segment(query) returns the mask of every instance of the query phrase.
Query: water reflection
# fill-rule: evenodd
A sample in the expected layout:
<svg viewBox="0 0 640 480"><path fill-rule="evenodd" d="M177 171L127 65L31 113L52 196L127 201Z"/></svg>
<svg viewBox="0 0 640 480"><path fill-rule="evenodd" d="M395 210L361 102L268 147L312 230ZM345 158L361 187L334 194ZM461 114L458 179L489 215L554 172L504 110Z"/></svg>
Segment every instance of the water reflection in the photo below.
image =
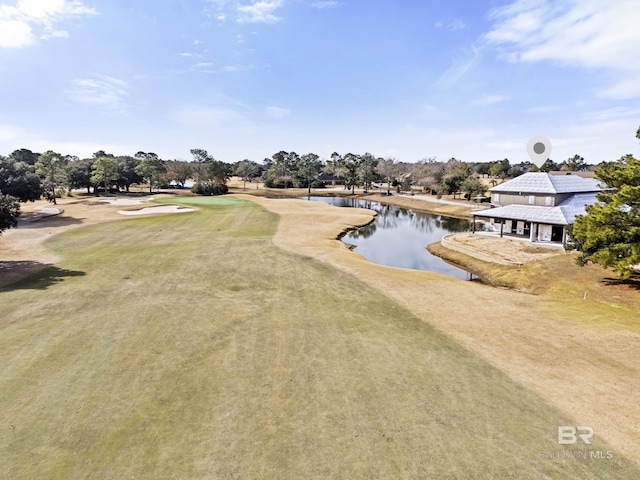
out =
<svg viewBox="0 0 640 480"><path fill-rule="evenodd" d="M355 207L366 208L379 212L376 221L369 225L349 233L342 239L347 243L355 245L357 252L373 262L389 266L432 271L467 280L471 279L470 273L447 263L438 257L432 255L425 249L428 244L439 241L447 234L468 231L469 224L467 220L419 212L408 209L355 198L333 197L303 197L312 201L320 201L341 207Z"/></svg>

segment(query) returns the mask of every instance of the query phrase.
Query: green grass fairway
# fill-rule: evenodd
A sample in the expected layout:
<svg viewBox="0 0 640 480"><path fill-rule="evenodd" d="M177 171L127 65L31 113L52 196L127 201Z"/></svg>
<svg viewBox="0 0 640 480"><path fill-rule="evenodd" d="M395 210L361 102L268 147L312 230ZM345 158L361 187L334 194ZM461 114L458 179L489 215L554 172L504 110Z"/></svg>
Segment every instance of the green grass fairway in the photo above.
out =
<svg viewBox="0 0 640 480"><path fill-rule="evenodd" d="M57 265L0 292L0 477L10 479L291 479L556 478L640 478L640 469L613 453L613 459L546 458L566 451L611 449L596 438L593 445L558 446L557 426L577 424L386 297L351 276L319 262L282 251L271 242L279 218L252 203L234 198L188 198L168 200L198 206L198 212L122 220L78 229L52 238L47 244L65 259ZM434 298L435 303L456 299Z"/></svg>

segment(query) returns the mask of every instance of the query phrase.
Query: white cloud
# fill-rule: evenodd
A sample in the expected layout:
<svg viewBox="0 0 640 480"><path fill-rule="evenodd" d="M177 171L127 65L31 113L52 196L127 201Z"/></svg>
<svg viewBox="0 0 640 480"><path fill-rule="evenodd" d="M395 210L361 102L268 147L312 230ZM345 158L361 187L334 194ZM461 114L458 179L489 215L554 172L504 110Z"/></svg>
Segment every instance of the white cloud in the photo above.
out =
<svg viewBox="0 0 640 480"><path fill-rule="evenodd" d="M483 95L477 99L472 102L472 105L477 106L486 106L494 104L499 103L507 99L507 97L502 95Z"/></svg>
<svg viewBox="0 0 640 480"><path fill-rule="evenodd" d="M44 39L55 38L69 38L69 34L68 31L62 30L54 30L47 34L44 34L42 38Z"/></svg>
<svg viewBox="0 0 640 480"><path fill-rule="evenodd" d="M80 1L74 0L18 0L15 5L0 5L0 48L20 48L31 44L35 42L34 27L38 28L40 38L44 39L55 38L68 38L67 31L54 29L54 25L70 18L97 14L96 10L86 6Z"/></svg>
<svg viewBox="0 0 640 480"><path fill-rule="evenodd" d="M339 5L339 1L318 1L311 4L312 7L318 9L322 9L331 8L335 7Z"/></svg>
<svg viewBox="0 0 640 480"><path fill-rule="evenodd" d="M274 23L280 20L280 18L274 15L274 12L283 5L283 0L261 0L248 5L241 5L237 7L238 17L237 19L238 23Z"/></svg>
<svg viewBox="0 0 640 480"><path fill-rule="evenodd" d="M16 20L2 20L1 11L0 13L0 48L18 48L30 45L34 41L31 28L28 23Z"/></svg>
<svg viewBox="0 0 640 480"><path fill-rule="evenodd" d="M460 19L456 19L446 24L447 29L452 32L460 30L466 28L466 24L461 20ZM441 28L445 26L445 23L442 21L438 21L434 24L434 28Z"/></svg>
<svg viewBox="0 0 640 480"><path fill-rule="evenodd" d="M619 106L603 110L590 112L584 115L584 118L593 121L606 121L614 119L621 119L636 118L640 117L640 108L631 108L623 106Z"/></svg>
<svg viewBox="0 0 640 480"><path fill-rule="evenodd" d="M224 22L231 18L235 19L237 23L243 24L260 23L276 23L281 19L274 13L285 4L285 0L206 0L211 5L206 10L209 18L214 19L220 22ZM315 3L332 3L319 1Z"/></svg>
<svg viewBox="0 0 640 480"><path fill-rule="evenodd" d="M283 119L287 117L291 114L290 110L283 108L275 106L270 106L266 108L266 114L270 117L274 119Z"/></svg>
<svg viewBox="0 0 640 480"><path fill-rule="evenodd" d="M458 19L451 22L448 26L449 30L452 31L456 31L464 29L467 25L462 21Z"/></svg>
<svg viewBox="0 0 640 480"><path fill-rule="evenodd" d="M219 70L222 72L228 73L239 72L245 72L250 71L255 69L256 68L252 65L243 65L237 64L239 65L228 65L224 66Z"/></svg>
<svg viewBox="0 0 640 480"><path fill-rule="evenodd" d="M640 14L640 6L636 0L618 0L607 2L595 0L571 0L564 2L552 2L548 0L518 0L508 5L494 10L490 14L490 19L495 22L491 31L485 35L485 41L489 44L503 47L509 60L524 62L553 61L563 65L605 70L611 77L610 83L599 91L599 95L620 99L640 96L640 58L637 54L637 46L640 42L640 31L637 27L637 19Z"/></svg>
<svg viewBox="0 0 640 480"><path fill-rule="evenodd" d="M443 86L450 86L456 83L461 78L471 69L479 63L481 58L481 50L473 44L470 50L464 51L457 57L453 59L452 66L443 74L438 83Z"/></svg>
<svg viewBox="0 0 640 480"><path fill-rule="evenodd" d="M68 92L70 98L76 102L88 105L94 105L105 106L114 109L118 109L122 108L124 99L128 94L128 83L115 78L107 76L96 76L93 78L77 79L73 81L74 89Z"/></svg>

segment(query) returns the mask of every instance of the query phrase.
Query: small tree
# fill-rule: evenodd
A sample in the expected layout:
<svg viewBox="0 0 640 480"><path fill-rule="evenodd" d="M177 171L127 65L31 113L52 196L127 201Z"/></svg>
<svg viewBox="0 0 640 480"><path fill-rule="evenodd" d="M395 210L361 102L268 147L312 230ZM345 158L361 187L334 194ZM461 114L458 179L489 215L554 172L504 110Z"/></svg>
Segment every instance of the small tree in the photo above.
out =
<svg viewBox="0 0 640 480"><path fill-rule="evenodd" d="M335 185L335 179L340 176L340 165L342 158L340 154L334 151L331 155L331 159L326 161L323 171L327 174L332 176L332 184Z"/></svg>
<svg viewBox="0 0 640 480"><path fill-rule="evenodd" d="M165 165L167 169L167 177L170 181L174 181L183 188L187 180L192 177L193 171L192 164L188 162L180 160L166 161Z"/></svg>
<svg viewBox="0 0 640 480"><path fill-rule="evenodd" d="M376 172L386 181L387 185L387 195L391 195L390 190L391 183L395 178L396 173L397 169L395 163L396 162L394 158L387 158L383 159L379 159L376 168Z"/></svg>
<svg viewBox="0 0 640 480"><path fill-rule="evenodd" d="M370 153L366 153L360 156L360 161L361 169L360 176L362 180L364 187L365 194L371 187L372 182L375 180L376 175L375 171L377 164L377 159Z"/></svg>
<svg viewBox="0 0 640 480"><path fill-rule="evenodd" d="M559 165L555 162L549 158L539 167L539 171L542 172L558 171L560 169L560 165Z"/></svg>
<svg viewBox="0 0 640 480"><path fill-rule="evenodd" d="M463 175L451 175L444 178L442 182L442 192L446 194L450 194L455 196L460 190L467 177Z"/></svg>
<svg viewBox="0 0 640 480"><path fill-rule="evenodd" d="M239 162L235 165L234 171L235 175L239 176L243 182L243 190L246 190L246 182L251 180L251 179L259 176L261 172L261 168L259 164L248 159L244 159Z"/></svg>
<svg viewBox="0 0 640 480"><path fill-rule="evenodd" d="M89 195L91 193L90 189L93 184L91 180L92 165L95 159L88 158L90 159L75 160L70 162L68 169L69 175L69 184L71 188L86 188Z"/></svg>
<svg viewBox="0 0 640 480"><path fill-rule="evenodd" d="M309 153L301 156L297 163L297 175L307 187L309 196L311 193L311 188L312 184L318 177L322 169L322 162L320 162L318 154Z"/></svg>
<svg viewBox="0 0 640 480"><path fill-rule="evenodd" d="M292 183L292 179L296 169L299 156L294 152L279 151L273 155L271 160L267 162L265 158L265 167L267 170L265 176L265 186L270 187L278 187L282 186L286 189Z"/></svg>
<svg viewBox="0 0 640 480"><path fill-rule="evenodd" d="M416 163L411 165L411 172L416 180L418 185L432 194L441 190L442 181L447 171L446 164L433 158L426 158Z"/></svg>
<svg viewBox="0 0 640 480"><path fill-rule="evenodd" d="M231 172L231 166L224 162L215 160L213 156L208 154L207 150L199 149L192 149L191 152L194 157L194 171L196 175L197 182L192 190L196 193L199 191L206 192L217 192L213 194L227 193L228 189L226 184Z"/></svg>
<svg viewBox="0 0 640 480"><path fill-rule="evenodd" d="M480 196L485 194L486 188L484 184L475 176L471 175L462 183L461 188L462 191L465 192L469 200L475 196Z"/></svg>
<svg viewBox="0 0 640 480"><path fill-rule="evenodd" d="M33 201L40 199L43 193L42 183L39 177L35 173L33 165L22 162L17 162L9 158L0 156L0 193L11 196L22 202Z"/></svg>
<svg viewBox="0 0 640 480"><path fill-rule="evenodd" d="M351 188L353 194L355 194L355 187L359 184L360 178L359 173L361 162L361 156L350 153L348 153L341 159L340 168L341 176L347 189Z"/></svg>
<svg viewBox="0 0 640 480"><path fill-rule="evenodd" d="M92 167L91 182L95 185L104 184L105 192L107 195L110 190L110 183L117 180L119 176L117 161L112 157L100 156L93 162ZM97 193L97 189L94 189Z"/></svg>
<svg viewBox="0 0 640 480"><path fill-rule="evenodd" d="M0 193L0 235L6 230L17 226L17 220L20 215L20 206L17 200L13 197L6 195Z"/></svg>
<svg viewBox="0 0 640 480"><path fill-rule="evenodd" d="M581 266L591 262L599 264L604 268L614 267L622 278L629 278L633 272L632 267L640 263L640 161L631 155L627 155L615 162L603 162L596 168L596 175L609 187L616 189L598 194L599 203L587 207L587 214L576 218L570 233L576 247L581 253L577 261Z"/></svg>
<svg viewBox="0 0 640 480"><path fill-rule="evenodd" d="M56 191L57 185L68 183L68 176L66 168L69 162L67 157L52 151L48 151L39 156L35 166L36 173L45 179L45 195L53 204L57 204L56 197Z"/></svg>
<svg viewBox="0 0 640 480"><path fill-rule="evenodd" d="M146 155L135 168L135 172L149 181L149 192L151 194L154 181L161 174L167 171L163 161L154 154L144 154Z"/></svg>
<svg viewBox="0 0 640 480"><path fill-rule="evenodd" d="M144 180L143 176L139 174L136 170L141 160L130 156L121 156L116 158L118 166L119 177L117 180L118 187L124 187L128 193L132 184L141 184Z"/></svg>
<svg viewBox="0 0 640 480"><path fill-rule="evenodd" d="M584 158L576 154L572 157L564 161L560 167L560 170L565 171L583 171L587 170L588 166Z"/></svg>
<svg viewBox="0 0 640 480"><path fill-rule="evenodd" d="M502 176L503 179L507 174L510 168L510 163L508 159L505 159L492 162L491 163L488 168L488 172L490 176L497 177Z"/></svg>

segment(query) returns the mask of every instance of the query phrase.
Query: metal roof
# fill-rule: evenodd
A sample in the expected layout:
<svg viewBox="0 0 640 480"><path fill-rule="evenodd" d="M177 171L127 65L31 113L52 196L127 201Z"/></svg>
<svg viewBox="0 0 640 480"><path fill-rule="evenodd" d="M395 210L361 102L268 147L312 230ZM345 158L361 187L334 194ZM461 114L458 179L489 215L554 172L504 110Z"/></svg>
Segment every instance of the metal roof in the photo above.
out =
<svg viewBox="0 0 640 480"><path fill-rule="evenodd" d="M499 193L504 192L531 193L552 194L594 192L603 190L598 180L590 178L583 178L579 176L570 174L564 175L553 175L543 172L529 172L494 187L489 191Z"/></svg>
<svg viewBox="0 0 640 480"><path fill-rule="evenodd" d="M586 214L586 206L597 202L596 193L587 193L574 195L557 206L553 207L547 207L517 204L513 204L502 207L472 212L472 216L517 220L546 224L567 225L574 223L576 215L582 215Z"/></svg>

